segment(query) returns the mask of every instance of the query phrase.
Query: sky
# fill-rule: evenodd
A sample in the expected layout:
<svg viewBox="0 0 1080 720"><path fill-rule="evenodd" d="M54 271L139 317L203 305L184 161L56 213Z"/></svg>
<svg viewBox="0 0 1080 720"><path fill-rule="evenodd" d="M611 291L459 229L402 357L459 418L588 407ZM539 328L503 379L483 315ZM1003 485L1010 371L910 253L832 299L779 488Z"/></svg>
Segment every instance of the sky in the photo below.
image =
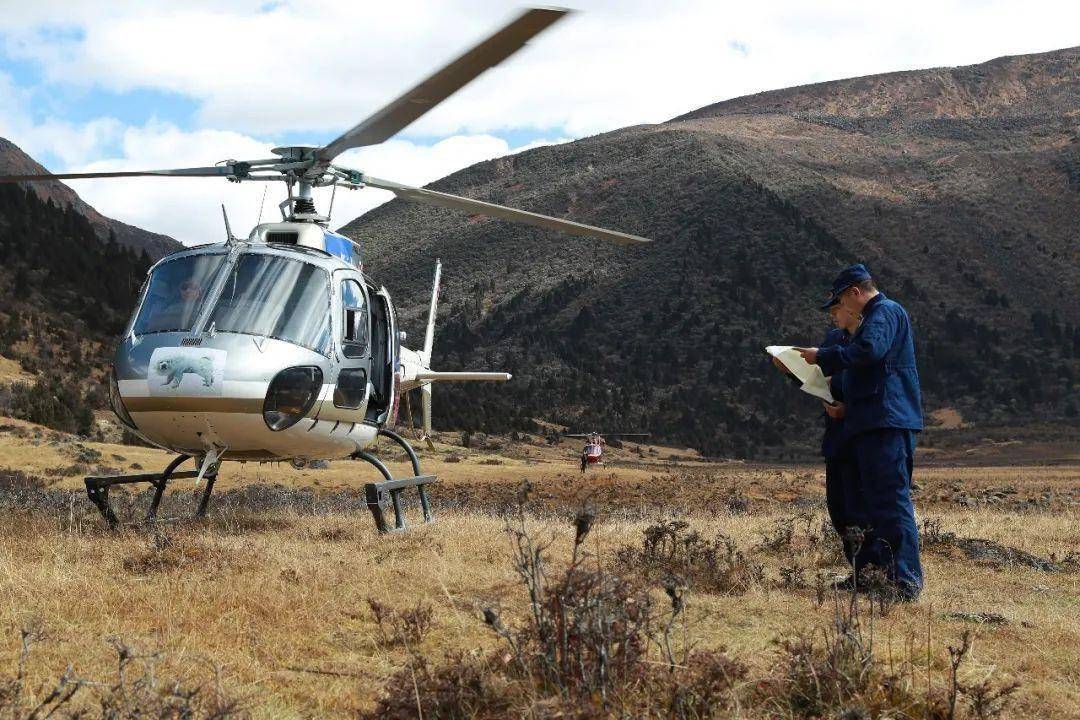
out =
<svg viewBox="0 0 1080 720"><path fill-rule="evenodd" d="M111 0L99 3L65 0L0 0L0 133L54 172L206 166L224 159L262 159L277 145L326 143L513 18L523 6L494 0L400 0L390 3L350 0ZM945 0L886 3L845 0L666 0L576 0L573 13L388 142L341 155L336 162L384 178L420 186L476 162L636 124L659 122L720 100L783 87L899 70L972 64L998 57L1080 45L1080 3L1043 0ZM225 203L236 233L276 217L285 191L280 183L228 183L220 179L70 180L71 187L105 215L194 244L223 238L219 204ZM368 189L337 192L331 226L339 226L392 197L388 192ZM328 189L318 195L321 211L329 205Z"/></svg>

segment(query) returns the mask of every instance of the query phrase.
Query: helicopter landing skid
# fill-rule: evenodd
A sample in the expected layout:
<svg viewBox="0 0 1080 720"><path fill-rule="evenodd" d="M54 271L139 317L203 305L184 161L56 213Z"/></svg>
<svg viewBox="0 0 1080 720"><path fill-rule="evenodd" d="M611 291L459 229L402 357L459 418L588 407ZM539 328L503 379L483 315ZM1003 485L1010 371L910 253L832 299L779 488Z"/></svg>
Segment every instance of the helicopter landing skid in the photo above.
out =
<svg viewBox="0 0 1080 720"><path fill-rule="evenodd" d="M419 460L414 450L403 437L387 429L380 429L378 434L388 438L403 448L409 457L414 475L413 477L395 479L390 471L380 459L363 450L353 453L353 459L362 459L375 466L386 480L382 482L365 484L365 495L367 504L373 515L379 533L402 532L408 528L405 517L401 494L410 487L416 487L418 491L424 524L434 522L426 487L437 480L436 476L421 474ZM392 508L394 513L394 523L392 527L387 523L387 511Z"/></svg>
<svg viewBox="0 0 1080 720"><path fill-rule="evenodd" d="M177 467L191 457L187 455L179 455L160 473L146 473L116 476L89 476L84 480L90 501L96 506L109 526L114 529L121 524L109 502L109 491L112 486L126 484L147 483L154 487L155 491L144 523L151 524L157 520L157 513L169 480L195 478L200 474L197 470L174 472ZM193 518L200 519L205 517L211 495L217 476L217 467L205 476L206 483Z"/></svg>

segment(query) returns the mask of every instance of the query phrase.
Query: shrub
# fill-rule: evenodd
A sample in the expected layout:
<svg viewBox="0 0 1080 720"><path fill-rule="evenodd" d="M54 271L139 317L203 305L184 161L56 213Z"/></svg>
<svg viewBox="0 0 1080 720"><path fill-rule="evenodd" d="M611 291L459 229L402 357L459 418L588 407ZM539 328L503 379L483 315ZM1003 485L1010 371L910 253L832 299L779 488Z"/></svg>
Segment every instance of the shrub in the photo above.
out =
<svg viewBox="0 0 1080 720"><path fill-rule="evenodd" d="M511 628L504 625L498 613L490 607L484 611L484 620L508 645L521 675L564 697L587 698L595 695L604 700L619 686L629 681L648 652L649 638L655 634L656 615L647 588L629 578L586 567L582 544L592 528L594 518L585 512L575 517L575 537L570 565L558 582L549 583L545 554L551 542L540 542L527 531L522 501L515 519L507 523L514 568L529 598L529 617L523 626Z"/></svg>
<svg viewBox="0 0 1080 720"><path fill-rule="evenodd" d="M441 720L469 719L474 720L499 720L512 716L511 707L522 698L514 696L521 688L477 659L458 653L447 656L439 666L435 667L424 657L416 655L411 656L407 667L391 677L375 710L367 716L381 720L414 720L418 717Z"/></svg>
<svg viewBox="0 0 1080 720"><path fill-rule="evenodd" d="M958 646L949 646L950 666L947 686L930 688L915 679L911 654L897 663L884 663L874 656L873 601L866 605L871 614L864 619L857 596L835 594L832 625L798 634L779 643L780 650L772 675L758 682L754 687L752 703L775 715L797 718L926 718L932 720L954 720L963 717L979 720L998 719L1019 686L1016 682L999 685L987 678L978 684L967 685L960 681L960 670L971 647L971 631L965 631Z"/></svg>
<svg viewBox="0 0 1080 720"><path fill-rule="evenodd" d="M706 540L685 521L660 522L645 529L641 548L626 546L616 552L617 563L627 572L642 571L655 580L667 577L678 577L696 590L731 595L744 593L752 587L764 583L764 567L742 552L731 537L719 533L713 540Z"/></svg>
<svg viewBox="0 0 1080 720"><path fill-rule="evenodd" d="M513 565L528 600L528 612L520 623L506 623L497 609L484 608L483 619L505 646L485 658L454 654L443 667L433 670L427 660L414 654L408 665L392 678L371 718L497 718L517 716L588 718L627 717L710 718L723 716L735 699L735 687L748 671L721 651L695 651L688 647L676 648L673 639L675 628L685 619L686 589L671 578L662 586L668 602L661 609L647 586L635 579L593 567L582 547L596 520L590 512L580 512L574 520L574 541L568 568L553 578L547 554L552 541L539 541L527 528L523 507L525 494L507 524Z"/></svg>
<svg viewBox="0 0 1080 720"><path fill-rule="evenodd" d="M43 375L38 378L34 385L15 385L12 390L11 406L14 417L62 431L86 436L92 433L94 426L93 407L79 391L76 383L51 375Z"/></svg>
<svg viewBox="0 0 1080 720"><path fill-rule="evenodd" d="M372 598L367 598L367 603L375 620L384 643L388 645L403 644L407 646L414 645L422 641L432 626L434 611L433 606L419 602L411 609L397 610Z"/></svg>

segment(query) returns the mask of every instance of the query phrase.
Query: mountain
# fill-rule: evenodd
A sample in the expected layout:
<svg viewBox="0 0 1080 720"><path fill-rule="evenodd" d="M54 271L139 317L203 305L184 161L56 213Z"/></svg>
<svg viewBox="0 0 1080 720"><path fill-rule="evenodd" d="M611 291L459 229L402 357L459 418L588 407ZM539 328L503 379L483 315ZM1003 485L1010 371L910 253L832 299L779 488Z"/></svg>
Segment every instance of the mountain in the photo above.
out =
<svg viewBox="0 0 1080 720"><path fill-rule="evenodd" d="M915 328L927 412L955 411L970 425L1016 425L1053 418L1075 429L1080 405L1080 234L1080 47L1036 55L1002 58L970 67L904 72L816 84L723 101L657 125L638 126L474 165L432 184L432 188L652 237L650 246L626 248L399 201L387 203L348 224L343 231L364 244L366 270L394 292L405 329L420 338L434 258L443 257L446 272L434 364L445 369L506 369L516 376L507 386L441 385L435 391L436 425L498 430L527 426L533 417L609 431L650 430L665 441L686 442L712 455L791 457L812 453L814 401L794 391L765 360L765 344L817 344L828 322L817 308L838 268L855 261L867 262L883 291L909 308Z"/></svg>
<svg viewBox="0 0 1080 720"><path fill-rule="evenodd" d="M90 434L95 428L93 411L106 405L104 379L116 335L120 334L137 298L139 288L153 259L180 246L173 239L105 218L60 183L0 184L0 357L17 361L21 369L35 374L34 385L0 383L0 414L18 417L66 431ZM0 173L40 173L43 168L8 142L0 139Z"/></svg>
<svg viewBox="0 0 1080 720"><path fill-rule="evenodd" d="M180 243L168 236L144 230L104 216L84 201L68 186L60 182L26 184L43 200L51 200L58 208L70 205L93 226L98 236L103 240L107 240L111 233L118 243L139 252L145 250L151 258L155 260L181 247ZM39 174L49 172L14 144L0 137L0 174Z"/></svg>

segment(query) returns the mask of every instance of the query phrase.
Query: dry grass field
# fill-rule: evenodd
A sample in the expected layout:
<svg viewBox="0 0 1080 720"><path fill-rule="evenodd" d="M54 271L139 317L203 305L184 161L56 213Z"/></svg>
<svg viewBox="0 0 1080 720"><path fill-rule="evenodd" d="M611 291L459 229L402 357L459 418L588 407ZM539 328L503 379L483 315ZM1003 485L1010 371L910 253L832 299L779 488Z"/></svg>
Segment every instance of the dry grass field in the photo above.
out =
<svg viewBox="0 0 1080 720"><path fill-rule="evenodd" d="M111 468L126 472L163 467L165 454L145 448L87 443L8 419L0 433L0 508L5 515L0 557L0 718L43 700L63 674L86 681L63 709L114 710L175 688L198 717L230 717L224 697L239 701L239 712L257 718L389 716L422 717L596 717L640 715L640 698L683 683L720 717L814 717L798 683L820 670L828 641L850 600L829 590L826 581L844 571L824 522L820 467L705 463L691 453L648 447L617 450L610 465L583 478L572 465L575 446L489 439L481 449L443 443L423 456L426 471L436 472L437 523L381 538L352 491L374 474L363 464L341 461L324 470L242 465L224 471L208 522L107 532L78 491L84 472ZM866 704L884 692L904 698L912 717L944 717L953 683L949 647L959 649L966 630L972 639L957 671L956 717L1080 717L1080 463L1049 466L927 467L917 471L928 588L917 605L859 604L858 633L842 624L876 660L858 670L875 689L844 686ZM546 588L571 593L568 565L593 599L625 597L625 608L650 607L634 677L616 696L592 694L565 706L552 699L571 685L525 682L512 643L533 642L523 630L535 610L516 567L506 516L524 479L533 485L525 520L530 538L547 543ZM702 703L657 706L653 716L705 717ZM575 551L574 514L587 505L596 517ZM993 693L1019 682L998 715ZM631 577L630 584L605 589L603 577ZM178 487L172 506L191 504L190 492ZM382 454L403 472L402 460L385 447ZM630 632L624 615L608 631ZM182 717L157 708L149 717ZM474 705L506 701L504 709Z"/></svg>

